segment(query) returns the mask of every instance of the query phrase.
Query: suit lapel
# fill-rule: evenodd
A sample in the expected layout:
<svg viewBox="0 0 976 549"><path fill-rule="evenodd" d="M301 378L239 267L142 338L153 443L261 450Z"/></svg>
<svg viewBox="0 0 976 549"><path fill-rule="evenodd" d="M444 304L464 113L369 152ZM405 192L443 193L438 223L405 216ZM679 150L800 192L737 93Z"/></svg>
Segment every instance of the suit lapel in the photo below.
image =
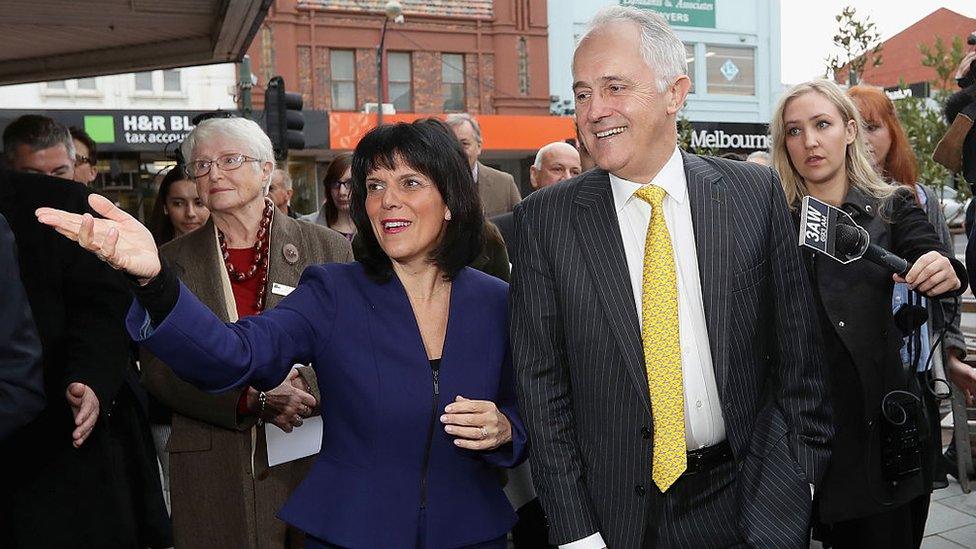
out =
<svg viewBox="0 0 976 549"><path fill-rule="evenodd" d="M608 175L606 171L597 169L589 172L583 179L575 199L576 210L575 227L582 245L581 250L618 346L624 358L627 370L649 414L650 408L647 380L637 313L619 226Z"/></svg>
<svg viewBox="0 0 976 549"><path fill-rule="evenodd" d="M731 260L730 254L731 234L729 229L728 192L721 180L721 175L700 157L682 152L690 200L697 252L698 266L701 282L702 296L714 371L720 398L724 396L724 390L727 373L728 295Z"/></svg>
<svg viewBox="0 0 976 549"><path fill-rule="evenodd" d="M304 266L310 264L308 251L304 245L298 222L276 212L271 228L271 233L268 281L266 291L266 309L272 309L285 297L271 291L275 282L292 288L296 287L302 273Z"/></svg>

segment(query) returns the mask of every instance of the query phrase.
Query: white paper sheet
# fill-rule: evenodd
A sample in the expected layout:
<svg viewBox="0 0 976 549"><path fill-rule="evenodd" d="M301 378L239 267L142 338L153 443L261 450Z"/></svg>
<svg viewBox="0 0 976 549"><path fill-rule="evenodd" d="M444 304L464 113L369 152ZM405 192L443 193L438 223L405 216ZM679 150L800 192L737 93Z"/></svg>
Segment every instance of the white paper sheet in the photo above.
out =
<svg viewBox="0 0 976 549"><path fill-rule="evenodd" d="M295 427L291 433L287 433L271 423L265 423L269 467L310 456L316 454L320 451L323 433L323 422L321 416L314 416L304 419L301 427Z"/></svg>

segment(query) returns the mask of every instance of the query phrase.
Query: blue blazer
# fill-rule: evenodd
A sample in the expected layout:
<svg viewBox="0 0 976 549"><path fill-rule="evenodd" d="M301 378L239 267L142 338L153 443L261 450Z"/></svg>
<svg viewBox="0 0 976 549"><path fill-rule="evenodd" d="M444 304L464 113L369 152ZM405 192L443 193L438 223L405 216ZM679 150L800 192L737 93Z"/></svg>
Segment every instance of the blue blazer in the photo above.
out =
<svg viewBox="0 0 976 549"><path fill-rule="evenodd" d="M278 515L281 519L326 542L350 548L413 547L422 528L429 548L458 547L496 539L510 530L516 519L492 466L511 467L525 459L526 433L516 408L508 332L508 284L473 269L463 268L453 281L447 330L440 369L439 394L435 405L433 376L415 317L404 288L395 276L382 285L367 277L360 263L309 266L296 289L273 310L229 324L222 323L182 285L176 306L158 327L150 327L145 310L135 301L126 320L130 333L181 377L206 391L220 392L246 385L265 390L281 384L294 363L313 363L321 390L325 440L310 472ZM457 448L438 419L456 395L495 402L512 424L513 442L490 452L474 452Z"/></svg>

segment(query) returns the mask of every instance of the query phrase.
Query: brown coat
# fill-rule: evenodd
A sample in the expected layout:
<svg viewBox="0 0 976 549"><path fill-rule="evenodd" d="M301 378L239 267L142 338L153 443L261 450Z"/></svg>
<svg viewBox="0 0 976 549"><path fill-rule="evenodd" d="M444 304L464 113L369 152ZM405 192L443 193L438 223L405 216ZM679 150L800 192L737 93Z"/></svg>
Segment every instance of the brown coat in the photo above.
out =
<svg viewBox="0 0 976 549"><path fill-rule="evenodd" d="M482 204L486 217L490 218L503 213L510 212L522 198L511 174L494 169L478 162L478 179L477 184Z"/></svg>
<svg viewBox="0 0 976 549"><path fill-rule="evenodd" d="M268 469L264 429L256 427L254 417L238 418L237 407L241 389L215 395L204 392L177 378L167 366L147 352L142 351L143 384L159 400L173 410L172 433L167 446L170 457L170 485L175 546L180 549L226 547L253 549L301 547L303 536L274 516L306 473L312 458L291 462ZM276 215L272 225L267 300L267 308L274 308L283 297L270 292L273 283L296 287L303 269L311 264L352 261L352 252L346 239L330 229ZM212 217L205 226L162 247L161 256L169 262L185 285L222 320L235 321L237 316L229 280L220 255ZM319 400L318 386L312 368L299 369Z"/></svg>

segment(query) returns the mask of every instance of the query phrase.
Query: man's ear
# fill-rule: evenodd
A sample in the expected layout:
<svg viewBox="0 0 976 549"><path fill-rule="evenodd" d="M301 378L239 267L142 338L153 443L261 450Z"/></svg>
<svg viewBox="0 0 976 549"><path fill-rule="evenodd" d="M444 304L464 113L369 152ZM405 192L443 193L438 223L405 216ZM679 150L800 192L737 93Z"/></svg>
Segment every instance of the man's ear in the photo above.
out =
<svg viewBox="0 0 976 549"><path fill-rule="evenodd" d="M667 91L668 100L667 111L668 115L675 115L684 105L691 88L691 79L686 75L680 75L669 87Z"/></svg>

